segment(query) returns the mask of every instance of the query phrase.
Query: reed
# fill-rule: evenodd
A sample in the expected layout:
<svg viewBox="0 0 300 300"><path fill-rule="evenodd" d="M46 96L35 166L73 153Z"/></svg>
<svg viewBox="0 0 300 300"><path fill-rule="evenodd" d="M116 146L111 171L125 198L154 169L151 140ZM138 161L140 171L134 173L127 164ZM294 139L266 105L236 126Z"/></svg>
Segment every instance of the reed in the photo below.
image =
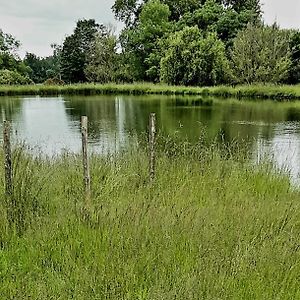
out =
<svg viewBox="0 0 300 300"><path fill-rule="evenodd" d="M231 87L233 86L197 87L171 86L166 85L146 83L124 84L82 84L58 86L39 85L17 86L0 86L0 96L34 95L46 96L67 95L87 95L110 94L131 94L136 95L151 94L174 95L200 95L244 98L263 99L286 100L293 100L300 99L300 85L291 86L289 85L250 85Z"/></svg>

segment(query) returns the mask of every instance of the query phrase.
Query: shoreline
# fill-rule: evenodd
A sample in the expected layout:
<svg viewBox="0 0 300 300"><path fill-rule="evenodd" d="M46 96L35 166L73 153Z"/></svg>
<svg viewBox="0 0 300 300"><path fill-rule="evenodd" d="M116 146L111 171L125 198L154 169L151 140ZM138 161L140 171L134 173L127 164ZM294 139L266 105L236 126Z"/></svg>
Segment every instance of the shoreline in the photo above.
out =
<svg viewBox="0 0 300 300"><path fill-rule="evenodd" d="M34 95L47 96L70 95L114 95L118 94L135 95L186 95L213 96L227 98L232 97L240 99L242 98L255 99L268 99L285 101L294 100L300 100L300 85L247 85L233 87L229 86L200 87L173 86L145 83L138 83L134 84L80 84L57 86L38 85L20 86L0 86L0 96L17 96Z"/></svg>

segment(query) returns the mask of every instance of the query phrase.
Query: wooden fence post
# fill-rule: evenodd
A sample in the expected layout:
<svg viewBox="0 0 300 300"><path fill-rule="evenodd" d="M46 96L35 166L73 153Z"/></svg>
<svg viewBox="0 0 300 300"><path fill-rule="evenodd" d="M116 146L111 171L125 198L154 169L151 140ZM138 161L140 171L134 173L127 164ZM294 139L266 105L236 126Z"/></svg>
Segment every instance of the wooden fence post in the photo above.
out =
<svg viewBox="0 0 300 300"><path fill-rule="evenodd" d="M81 119L81 125L82 141L82 145L83 165L83 170L84 182L86 201L86 205L88 206L90 205L91 189L91 183L89 166L88 155L87 147L88 137L88 120L87 116L82 116Z"/></svg>
<svg viewBox="0 0 300 300"><path fill-rule="evenodd" d="M150 182L153 182L155 178L155 154L156 134L156 115L155 113L151 113L149 117L149 172Z"/></svg>
<svg viewBox="0 0 300 300"><path fill-rule="evenodd" d="M5 180L5 187L6 195L10 197L11 197L13 193L13 189L12 168L12 161L11 148L10 135L11 125L9 121L4 121L3 126L3 138L4 156Z"/></svg>

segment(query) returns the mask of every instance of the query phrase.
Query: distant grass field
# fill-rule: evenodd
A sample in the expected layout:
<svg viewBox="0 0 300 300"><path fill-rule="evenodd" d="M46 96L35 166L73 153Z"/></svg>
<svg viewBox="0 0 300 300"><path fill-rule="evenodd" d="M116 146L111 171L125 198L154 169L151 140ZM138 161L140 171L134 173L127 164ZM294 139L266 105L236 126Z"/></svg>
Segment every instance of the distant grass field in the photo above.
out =
<svg viewBox="0 0 300 300"><path fill-rule="evenodd" d="M300 265L300 192L290 185L288 177L278 172L268 165L253 166L242 150L213 145L207 146L200 143L194 146L184 143L179 144L170 140L158 142L156 180L151 186L148 182L148 154L143 144L116 156L91 155L92 195L93 204L87 217L83 218L83 182L80 156L67 153L52 160L33 158L25 152L17 149L14 153L14 179L15 185L13 199L5 199L3 181L0 187L1 198L0 209L0 299L154 299L300 299L299 281ZM3 154L0 153L0 162L3 166ZM1 167L0 176L5 177ZM13 216L14 222L8 221Z"/></svg>
<svg viewBox="0 0 300 300"><path fill-rule="evenodd" d="M157 85L149 83L138 83L134 84L82 84L58 86L37 85L21 86L0 86L0 96L27 95L39 95L43 96L52 95L86 95L109 94L135 94L139 95L144 94L186 95L206 95L227 97L248 98L274 99L279 100L291 100L300 99L300 85L291 86L289 85L249 85L232 87L230 86L204 87L194 87L172 86L157 84Z"/></svg>

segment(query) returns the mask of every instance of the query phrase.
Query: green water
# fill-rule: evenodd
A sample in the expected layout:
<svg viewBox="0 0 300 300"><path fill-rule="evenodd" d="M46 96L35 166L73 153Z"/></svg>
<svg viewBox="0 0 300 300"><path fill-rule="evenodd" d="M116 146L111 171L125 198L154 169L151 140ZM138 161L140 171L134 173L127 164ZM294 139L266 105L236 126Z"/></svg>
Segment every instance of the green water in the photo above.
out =
<svg viewBox="0 0 300 300"><path fill-rule="evenodd" d="M133 135L145 133L147 129L148 117L150 112L156 112L160 133L166 135L175 135L196 142L205 130L207 141L217 140L229 142L233 140L242 145L249 147L255 161L259 161L266 152L270 156L278 167L289 169L293 178L297 178L300 167L300 103L283 103L268 101L243 101L224 99L204 99L200 97L170 97L156 95L158 96L103 96L89 97L67 96L54 98L28 97L0 97L1 121L7 119L12 120L14 140L24 141L32 148L48 155L55 155L67 150L77 152L81 150L80 115L87 115L89 119L89 138L90 150L103 153L118 151L134 141Z"/></svg>

